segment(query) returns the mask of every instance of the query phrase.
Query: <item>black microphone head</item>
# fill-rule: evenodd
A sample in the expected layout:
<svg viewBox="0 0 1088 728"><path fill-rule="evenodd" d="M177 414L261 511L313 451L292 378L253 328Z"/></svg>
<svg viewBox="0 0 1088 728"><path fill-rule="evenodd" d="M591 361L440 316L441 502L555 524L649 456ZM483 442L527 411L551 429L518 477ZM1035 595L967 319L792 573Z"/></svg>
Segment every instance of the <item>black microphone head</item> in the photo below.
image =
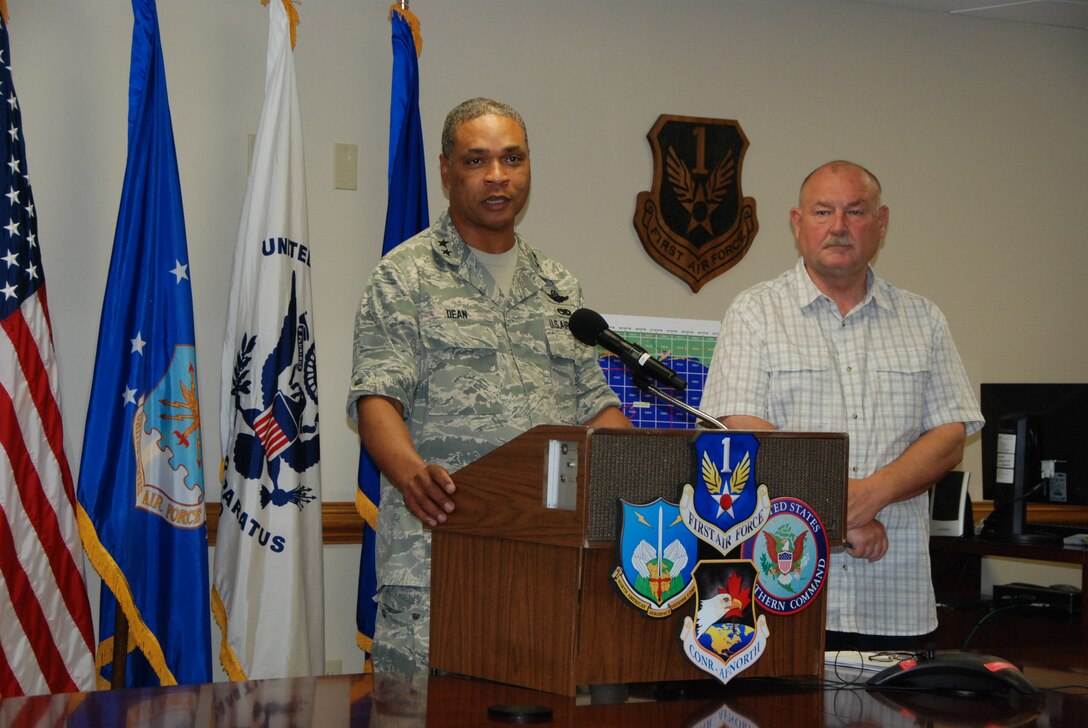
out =
<svg viewBox="0 0 1088 728"><path fill-rule="evenodd" d="M571 315L569 322L569 328L572 335L580 342L587 345L596 345L601 334L609 328L607 323L601 315L591 309L580 308Z"/></svg>

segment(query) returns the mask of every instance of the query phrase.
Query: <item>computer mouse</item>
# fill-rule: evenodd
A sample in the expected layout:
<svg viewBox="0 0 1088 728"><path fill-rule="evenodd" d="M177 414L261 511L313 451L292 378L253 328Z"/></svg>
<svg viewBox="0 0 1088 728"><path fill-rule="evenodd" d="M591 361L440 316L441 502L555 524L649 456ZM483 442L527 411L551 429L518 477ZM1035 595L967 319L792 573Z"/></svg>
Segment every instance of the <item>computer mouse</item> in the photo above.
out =
<svg viewBox="0 0 1088 728"><path fill-rule="evenodd" d="M876 674L866 682L868 688L920 689L950 691L962 694L979 694L1010 693L1033 694L1038 691L1018 668L1006 659L990 655L961 652L943 652L930 657L908 658Z"/></svg>

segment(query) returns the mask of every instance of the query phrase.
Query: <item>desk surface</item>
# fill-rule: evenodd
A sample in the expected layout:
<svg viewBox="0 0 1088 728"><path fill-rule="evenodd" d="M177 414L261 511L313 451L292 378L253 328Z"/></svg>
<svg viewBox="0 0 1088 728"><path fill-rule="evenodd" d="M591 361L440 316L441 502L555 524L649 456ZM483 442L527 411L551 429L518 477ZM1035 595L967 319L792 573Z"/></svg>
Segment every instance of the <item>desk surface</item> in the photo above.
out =
<svg viewBox="0 0 1088 728"><path fill-rule="evenodd" d="M1078 546L1020 544L1007 541L986 539L978 537L973 538L955 537L930 537L930 551L949 551L999 557L1027 559L1061 563L1088 565L1088 547Z"/></svg>
<svg viewBox="0 0 1088 728"><path fill-rule="evenodd" d="M737 679L725 687L711 681L657 686L632 686L626 702L593 704L589 696L571 698L485 682L444 676L418 677L414 682L393 676L356 675L256 681L20 698L0 699L0 726L214 726L221 728L252 726L416 728L426 726L455 728L504 725L488 719L488 707L500 704L535 704L553 709L551 726L605 728L609 726L848 725L910 726L931 724L1013 726L1025 725L1082 726L1088 711L1088 670L1077 668L1046 669L1025 662L1024 672L1043 692L1032 698L989 699L943 696L932 693L873 692L847 683L835 684L832 674L824 687L793 685L780 679Z"/></svg>

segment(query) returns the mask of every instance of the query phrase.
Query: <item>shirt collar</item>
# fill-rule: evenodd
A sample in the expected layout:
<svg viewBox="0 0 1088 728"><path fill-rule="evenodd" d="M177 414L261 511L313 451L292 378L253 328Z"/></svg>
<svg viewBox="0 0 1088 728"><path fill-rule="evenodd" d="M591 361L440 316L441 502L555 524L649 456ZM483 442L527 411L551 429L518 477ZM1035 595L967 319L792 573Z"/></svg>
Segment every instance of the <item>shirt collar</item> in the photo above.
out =
<svg viewBox="0 0 1088 728"><path fill-rule="evenodd" d="M432 248L436 256L468 281L485 293L494 285L490 275L480 260L471 254L471 248L461 237L447 211L444 211L434 226L434 238ZM534 250L526 244L523 238L515 230L515 247L518 251L518 259L510 291L505 298L519 300L550 285L550 278L544 274Z"/></svg>
<svg viewBox="0 0 1088 728"><path fill-rule="evenodd" d="M818 301L823 300L833 303L816 285L808 274L804 264L803 258L799 258L794 269L794 285L796 297L801 309L808 308ZM871 264L867 267L866 282L866 295L854 310L860 310L872 302L884 309L891 309L891 303L883 280L876 276Z"/></svg>

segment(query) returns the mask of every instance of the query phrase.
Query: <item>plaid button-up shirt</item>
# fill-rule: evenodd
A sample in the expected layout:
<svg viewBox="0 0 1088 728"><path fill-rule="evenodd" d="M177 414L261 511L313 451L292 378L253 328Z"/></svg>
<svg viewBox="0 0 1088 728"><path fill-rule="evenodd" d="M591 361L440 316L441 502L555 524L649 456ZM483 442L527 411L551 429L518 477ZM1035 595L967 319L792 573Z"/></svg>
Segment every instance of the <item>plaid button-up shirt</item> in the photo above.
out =
<svg viewBox="0 0 1088 728"><path fill-rule="evenodd" d="M968 436L982 427L982 414L942 312L929 300L893 287L869 271L867 296L844 317L835 303L817 289L800 259L794 269L741 293L724 316L700 408L715 416L748 415L764 418L781 430L846 432L849 436L849 478L864 478L896 459L925 432L944 423L964 422ZM909 636L936 629L936 614L928 551L929 521L927 494L888 505L877 514L889 537L887 556L874 563L851 557L840 548L833 550L828 585L827 630Z"/></svg>

